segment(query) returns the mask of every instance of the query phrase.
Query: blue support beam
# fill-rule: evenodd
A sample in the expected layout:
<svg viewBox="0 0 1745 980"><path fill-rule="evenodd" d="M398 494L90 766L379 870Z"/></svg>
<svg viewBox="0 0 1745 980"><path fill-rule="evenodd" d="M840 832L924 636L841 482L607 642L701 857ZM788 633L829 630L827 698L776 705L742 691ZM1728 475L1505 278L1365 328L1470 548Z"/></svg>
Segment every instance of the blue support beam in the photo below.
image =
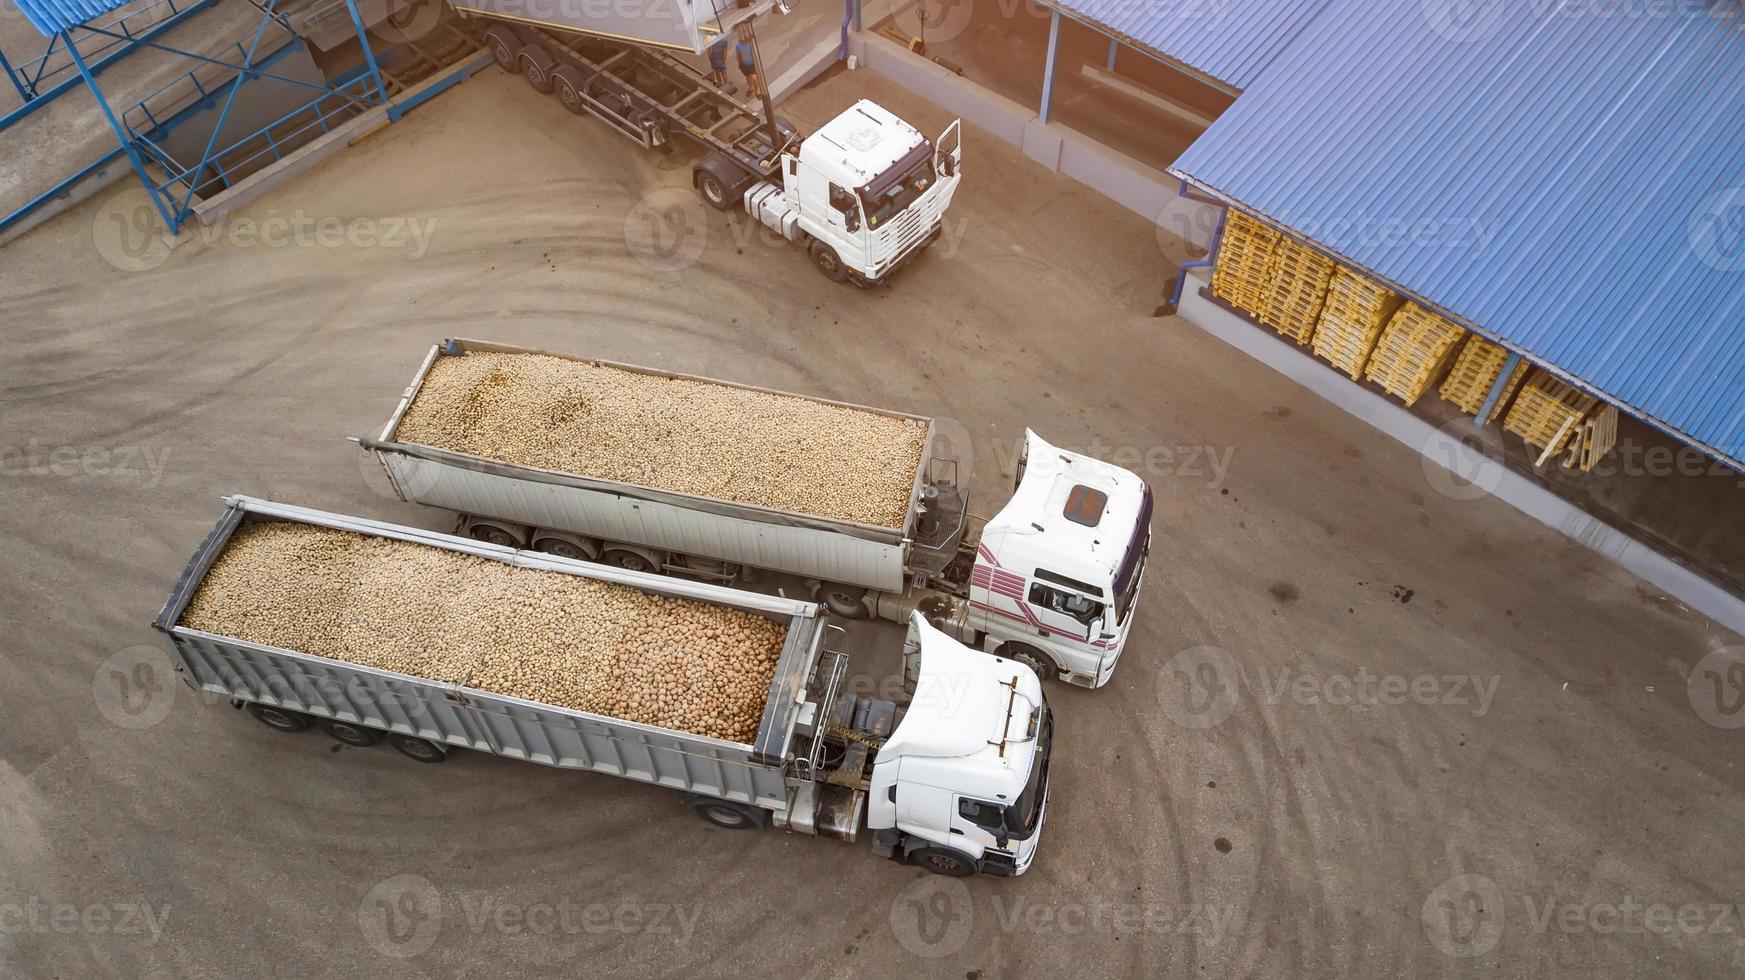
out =
<svg viewBox="0 0 1745 980"><path fill-rule="evenodd" d="M1110 36L1109 46L1106 64L1106 68L1111 72L1115 71L1120 44L1119 40Z"/></svg>
<svg viewBox="0 0 1745 980"><path fill-rule="evenodd" d="M0 51L0 70L4 70L20 97L21 103L28 104L32 101L32 96L20 81L14 68L6 58L3 51Z"/></svg>
<svg viewBox="0 0 1745 980"><path fill-rule="evenodd" d="M95 77L80 54L63 32L61 36L80 75L90 90L106 120L115 134L147 191L169 234L174 235L179 232L180 223L170 210L155 187L133 142L110 108L99 87Z"/></svg>
<svg viewBox="0 0 1745 980"><path fill-rule="evenodd" d="M1511 350L1496 380L1493 384L1484 403L1474 421L1475 426L1483 427L1495 410L1521 360L1521 355Z"/></svg>
<svg viewBox="0 0 1745 980"><path fill-rule="evenodd" d="M1045 72L1039 117L1039 121L1045 126L1048 122L1051 103L1053 83L1057 59L1059 34L1061 18L1059 11L1051 8L1051 22L1047 50Z"/></svg>
<svg viewBox="0 0 1745 980"><path fill-rule="evenodd" d="M269 1L245 55L244 62L233 81L214 127L209 137L199 165L192 169L187 191L178 209L185 213L190 206L206 167L213 158L213 153L241 87L250 76L258 47L268 25L275 22L272 16L274 0Z"/></svg>
<svg viewBox="0 0 1745 980"><path fill-rule="evenodd" d="M239 64L155 43L141 41L139 45L207 64L228 68L253 78L264 78L316 91L325 92L332 91L332 87L261 70L261 64ZM267 21L277 21L270 13L263 24ZM107 33L99 29L90 28L95 33ZM359 99L355 101L366 102L368 100Z"/></svg>
<svg viewBox="0 0 1745 980"><path fill-rule="evenodd" d="M355 0L345 0L352 23L359 39L362 50L373 84L378 102L387 102L387 94L383 85L379 69Z"/></svg>

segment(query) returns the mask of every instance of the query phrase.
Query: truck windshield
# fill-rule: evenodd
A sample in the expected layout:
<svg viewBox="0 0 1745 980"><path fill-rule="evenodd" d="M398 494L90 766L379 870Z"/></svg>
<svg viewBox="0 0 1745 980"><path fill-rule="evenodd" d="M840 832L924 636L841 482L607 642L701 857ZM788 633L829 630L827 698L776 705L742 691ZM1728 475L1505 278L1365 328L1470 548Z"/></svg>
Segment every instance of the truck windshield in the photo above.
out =
<svg viewBox="0 0 1745 980"><path fill-rule="evenodd" d="M911 205L936 182L932 146L924 140L918 147L908 153L889 170L860 189L869 226L876 229Z"/></svg>
<svg viewBox="0 0 1745 980"><path fill-rule="evenodd" d="M1150 526L1153 509L1152 491L1146 484L1133 537L1116 576L1115 588L1118 596L1116 606L1116 624L1125 623L1137 593L1144 562L1148 554L1150 538Z"/></svg>
<svg viewBox="0 0 1745 980"><path fill-rule="evenodd" d="M1021 839L1028 838L1036 831L1047 786L1047 777L1051 755L1052 713L1044 702L1036 742L1037 750L1024 790L1013 804L1005 808L1006 828L1010 836Z"/></svg>

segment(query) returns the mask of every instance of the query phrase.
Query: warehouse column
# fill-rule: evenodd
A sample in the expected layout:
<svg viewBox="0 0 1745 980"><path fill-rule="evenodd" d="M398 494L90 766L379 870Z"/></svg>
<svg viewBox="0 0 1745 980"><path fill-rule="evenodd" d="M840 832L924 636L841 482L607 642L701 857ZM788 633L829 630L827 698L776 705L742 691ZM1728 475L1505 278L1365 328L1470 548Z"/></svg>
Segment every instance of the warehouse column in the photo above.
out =
<svg viewBox="0 0 1745 980"><path fill-rule="evenodd" d="M1040 107L1039 120L1044 126L1048 123L1053 81L1057 57L1058 38L1060 26L1060 15L1058 10L1054 8L1051 12L1050 32L1048 41L1044 81Z"/></svg>
<svg viewBox="0 0 1745 980"><path fill-rule="evenodd" d="M1521 359L1518 353L1511 351L1508 356L1497 378L1493 384L1474 422L1475 426L1482 428L1488 420L1514 374Z"/></svg>
<svg viewBox="0 0 1745 980"><path fill-rule="evenodd" d="M379 101L386 102L387 97L378 66L355 0L346 0L346 4L360 43Z"/></svg>
<svg viewBox="0 0 1745 980"><path fill-rule="evenodd" d="M1120 43L1117 38L1110 37L1109 48L1106 65L1107 70L1112 72L1116 69L1117 57Z"/></svg>

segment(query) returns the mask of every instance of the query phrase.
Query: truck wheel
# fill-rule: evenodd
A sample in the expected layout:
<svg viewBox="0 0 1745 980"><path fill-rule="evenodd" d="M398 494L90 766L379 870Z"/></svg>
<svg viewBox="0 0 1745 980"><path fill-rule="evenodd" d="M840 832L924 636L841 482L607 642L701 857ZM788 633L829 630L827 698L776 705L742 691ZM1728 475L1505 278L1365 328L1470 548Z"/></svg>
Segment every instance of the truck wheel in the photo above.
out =
<svg viewBox="0 0 1745 980"><path fill-rule="evenodd" d="M869 614L864 602L866 590L839 584L826 584L820 586L816 599L831 613L846 619L867 619Z"/></svg>
<svg viewBox="0 0 1745 980"><path fill-rule="evenodd" d="M999 649L998 655L1015 661L1029 668L1037 675L1039 680L1045 681L1056 678L1059 672L1058 668L1047 654L1026 644L1010 644Z"/></svg>
<svg viewBox="0 0 1745 980"><path fill-rule="evenodd" d="M553 537L545 537L535 542L534 548L543 553L552 555L556 557L580 561L592 561L593 557L574 542L563 538Z"/></svg>
<svg viewBox="0 0 1745 980"><path fill-rule="evenodd" d="M910 853L910 860L931 873L953 877L967 877L976 874L975 862L958 852L942 847L922 847Z"/></svg>
<svg viewBox="0 0 1745 980"><path fill-rule="evenodd" d="M388 737L389 744L404 755L416 761L427 763L439 763L446 760L448 753L447 748L425 739L392 732Z"/></svg>
<svg viewBox="0 0 1745 980"><path fill-rule="evenodd" d="M468 533L472 538L488 543L505 547L518 548L519 543L514 536L504 529L491 524L478 524L469 529Z"/></svg>
<svg viewBox="0 0 1745 980"><path fill-rule="evenodd" d="M536 45L526 45L518 55L520 68L528 83L534 90L543 94L550 94L553 89L553 79L551 70L555 62L547 52Z"/></svg>
<svg viewBox="0 0 1745 980"><path fill-rule="evenodd" d="M703 198L712 208L725 211L732 207L733 201L722 181L715 175L706 170L699 170L696 179L696 187Z"/></svg>
<svg viewBox="0 0 1745 980"><path fill-rule="evenodd" d="M350 746L359 747L373 746L381 740L382 734L374 729L337 720L324 718L318 720L317 724L325 732L337 741Z"/></svg>
<svg viewBox="0 0 1745 980"><path fill-rule="evenodd" d="M752 830L762 828L765 818L761 809L747 807L728 801L704 798L687 802L688 808L699 817L716 826L731 830Z"/></svg>
<svg viewBox="0 0 1745 980"><path fill-rule="evenodd" d="M604 563L635 572L652 572L656 570L645 557L635 552L621 549L612 549L605 552L601 559Z"/></svg>
<svg viewBox="0 0 1745 980"><path fill-rule="evenodd" d="M848 270L835 250L821 241L813 240L808 250L814 265L830 280L840 283L848 279Z"/></svg>
<svg viewBox="0 0 1745 980"><path fill-rule="evenodd" d="M249 702L245 710L258 721L269 727L282 732L292 733L305 731L310 725L311 719L303 713L281 707L254 702Z"/></svg>
<svg viewBox="0 0 1745 980"><path fill-rule="evenodd" d="M522 45L511 30L503 27L491 27L484 31L484 38L496 64L504 70L513 74L519 71L518 56Z"/></svg>
<svg viewBox="0 0 1745 980"><path fill-rule="evenodd" d="M573 114L582 115L587 114L587 107L582 95L584 84L579 72L567 66L557 70L553 74L554 89L565 108Z"/></svg>

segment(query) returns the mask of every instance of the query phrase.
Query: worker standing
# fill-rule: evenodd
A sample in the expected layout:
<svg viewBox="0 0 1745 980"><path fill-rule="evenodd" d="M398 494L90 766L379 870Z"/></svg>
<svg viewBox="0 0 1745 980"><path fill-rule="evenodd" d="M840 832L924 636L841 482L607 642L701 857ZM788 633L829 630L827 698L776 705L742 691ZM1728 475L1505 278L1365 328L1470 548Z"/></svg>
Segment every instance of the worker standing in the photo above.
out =
<svg viewBox="0 0 1745 980"><path fill-rule="evenodd" d="M727 49L730 43L734 49L739 69L746 80L749 96L756 99L761 93L761 81L758 74L755 54L753 49L750 23L742 23L735 28L733 36L724 36L708 49L711 82L729 94L736 94L737 88L728 81Z"/></svg>

